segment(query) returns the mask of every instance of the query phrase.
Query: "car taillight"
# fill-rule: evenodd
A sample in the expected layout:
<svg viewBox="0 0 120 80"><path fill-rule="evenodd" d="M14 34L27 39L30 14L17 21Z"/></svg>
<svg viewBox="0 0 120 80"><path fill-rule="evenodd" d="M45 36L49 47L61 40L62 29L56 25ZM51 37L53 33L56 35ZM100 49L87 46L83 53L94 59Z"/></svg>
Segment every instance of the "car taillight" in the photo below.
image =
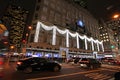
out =
<svg viewBox="0 0 120 80"><path fill-rule="evenodd" d="M79 61L82 63L89 63L89 61Z"/></svg>
<svg viewBox="0 0 120 80"><path fill-rule="evenodd" d="M4 62L0 61L0 65L4 64L2 63Z"/></svg>
<svg viewBox="0 0 120 80"><path fill-rule="evenodd" d="M18 65L21 65L23 63L21 62L17 62Z"/></svg>

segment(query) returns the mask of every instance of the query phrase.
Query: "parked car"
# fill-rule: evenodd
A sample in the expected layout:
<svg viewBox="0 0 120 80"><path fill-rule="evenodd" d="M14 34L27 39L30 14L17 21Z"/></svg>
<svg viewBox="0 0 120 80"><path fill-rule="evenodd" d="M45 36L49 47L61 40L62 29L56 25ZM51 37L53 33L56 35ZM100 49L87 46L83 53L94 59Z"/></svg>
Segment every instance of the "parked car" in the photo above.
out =
<svg viewBox="0 0 120 80"><path fill-rule="evenodd" d="M3 77L3 72L4 66L3 68L4 62L4 58L2 57L0 57L0 78Z"/></svg>
<svg viewBox="0 0 120 80"><path fill-rule="evenodd" d="M114 76L115 79L113 80L120 80L120 71L119 71L115 73Z"/></svg>
<svg viewBox="0 0 120 80"><path fill-rule="evenodd" d="M32 57L31 58L27 58L19 60L17 63L17 67L16 68L19 72L21 70L25 73L30 73L34 70L46 70L59 71L61 70L61 66L60 63L59 63L56 61L51 61L46 59L46 58Z"/></svg>
<svg viewBox="0 0 120 80"><path fill-rule="evenodd" d="M80 58L75 58L74 60L74 64L77 64L79 62Z"/></svg>
<svg viewBox="0 0 120 80"><path fill-rule="evenodd" d="M109 64L115 64L115 59L111 58L106 58L104 61L104 63Z"/></svg>
<svg viewBox="0 0 120 80"><path fill-rule="evenodd" d="M120 60L117 60L116 58L115 63L115 64L120 65Z"/></svg>
<svg viewBox="0 0 120 80"><path fill-rule="evenodd" d="M82 67L86 67L90 69L99 68L101 67L101 63L96 59L90 58L81 58L79 61L80 66Z"/></svg>

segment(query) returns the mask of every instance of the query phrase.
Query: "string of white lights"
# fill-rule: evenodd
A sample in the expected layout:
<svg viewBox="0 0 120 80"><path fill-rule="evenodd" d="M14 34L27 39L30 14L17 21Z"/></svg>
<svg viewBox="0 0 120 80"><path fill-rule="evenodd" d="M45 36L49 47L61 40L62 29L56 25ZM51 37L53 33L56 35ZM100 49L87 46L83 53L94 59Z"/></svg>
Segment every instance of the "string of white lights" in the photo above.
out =
<svg viewBox="0 0 120 80"><path fill-rule="evenodd" d="M36 28L35 37L34 38L34 42L38 42L38 39L40 28L41 25L40 22L38 22Z"/></svg>
<svg viewBox="0 0 120 80"><path fill-rule="evenodd" d="M61 34L66 34L66 47L69 47L69 35L73 37L76 37L77 41L77 48L79 48L79 38L83 40L84 38L85 42L85 49L87 50L88 49L87 42L88 40L90 42L91 40L92 50L94 50L94 46L93 42L97 44L97 48L99 48L99 43L102 47L103 52L104 51L103 42L101 41L95 40L91 37L92 38L89 38L85 35L82 36L80 35L76 32L77 33L72 33L68 30L67 29L63 30L60 29L55 26L47 26L40 22L37 23L36 31L35 35L34 42L38 42L38 40L39 36L38 38L41 26L44 30L50 31L48 30L53 30L52 44L52 45L56 45L56 31L60 33ZM99 52L99 49L98 50Z"/></svg>
<svg viewBox="0 0 120 80"><path fill-rule="evenodd" d="M78 35L76 36L77 42L77 47L79 50L79 37L77 32L76 34Z"/></svg>
<svg viewBox="0 0 120 80"><path fill-rule="evenodd" d="M53 34L52 41L52 45L55 45L56 41L56 27L54 27L53 30Z"/></svg>

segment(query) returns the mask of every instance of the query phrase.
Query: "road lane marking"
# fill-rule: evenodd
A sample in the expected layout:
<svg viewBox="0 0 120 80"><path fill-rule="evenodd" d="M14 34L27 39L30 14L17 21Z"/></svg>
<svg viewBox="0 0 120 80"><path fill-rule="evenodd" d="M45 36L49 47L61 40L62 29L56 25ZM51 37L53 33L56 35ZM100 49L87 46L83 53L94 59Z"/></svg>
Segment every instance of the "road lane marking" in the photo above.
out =
<svg viewBox="0 0 120 80"><path fill-rule="evenodd" d="M106 74L98 73L87 73L89 74L85 74L85 76L90 78L94 80L106 80L112 78L112 77Z"/></svg>
<svg viewBox="0 0 120 80"><path fill-rule="evenodd" d="M97 73L92 74L94 73L89 73L84 76L91 76L89 75L93 76L99 74Z"/></svg>
<svg viewBox="0 0 120 80"><path fill-rule="evenodd" d="M95 72L105 70L112 71L116 72L117 70L104 69L99 69L97 70L93 70L89 71L81 72L74 73L61 75L55 76L44 77L38 78L26 79L27 80L41 80L54 78L58 78L63 77L72 76L80 74L86 74L91 72Z"/></svg>
<svg viewBox="0 0 120 80"><path fill-rule="evenodd" d="M103 76L103 74L98 74L100 75L95 76L95 78L92 78L96 80L97 80Z"/></svg>
<svg viewBox="0 0 120 80"><path fill-rule="evenodd" d="M80 72L69 74L60 75L56 76L52 76L46 77L38 78L26 79L29 80L41 80L54 78L58 78L62 77L71 76L79 74L83 74L93 72L95 72L100 71L105 69L100 69L98 70L94 70L90 71Z"/></svg>
<svg viewBox="0 0 120 80"><path fill-rule="evenodd" d="M109 69L105 69L103 70L114 71L115 72L119 70L113 70Z"/></svg>

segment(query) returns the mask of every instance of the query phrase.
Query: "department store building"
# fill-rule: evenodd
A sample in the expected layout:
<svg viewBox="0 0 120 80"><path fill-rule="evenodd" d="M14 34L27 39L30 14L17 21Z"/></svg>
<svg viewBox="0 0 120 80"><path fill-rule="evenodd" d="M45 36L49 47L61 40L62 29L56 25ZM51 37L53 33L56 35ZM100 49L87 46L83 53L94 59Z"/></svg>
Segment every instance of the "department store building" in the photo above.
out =
<svg viewBox="0 0 120 80"><path fill-rule="evenodd" d="M103 55L104 49L103 42L100 40L99 35L100 35L99 30L99 26L97 21L87 10L72 2L70 1L72 0L37 0L33 18L32 23L32 29L29 34L28 40L28 44L26 46L28 56L29 55L36 55L40 57L48 57L53 58L51 57L60 58L69 58L70 56L75 57L84 57L101 58L105 55Z"/></svg>

